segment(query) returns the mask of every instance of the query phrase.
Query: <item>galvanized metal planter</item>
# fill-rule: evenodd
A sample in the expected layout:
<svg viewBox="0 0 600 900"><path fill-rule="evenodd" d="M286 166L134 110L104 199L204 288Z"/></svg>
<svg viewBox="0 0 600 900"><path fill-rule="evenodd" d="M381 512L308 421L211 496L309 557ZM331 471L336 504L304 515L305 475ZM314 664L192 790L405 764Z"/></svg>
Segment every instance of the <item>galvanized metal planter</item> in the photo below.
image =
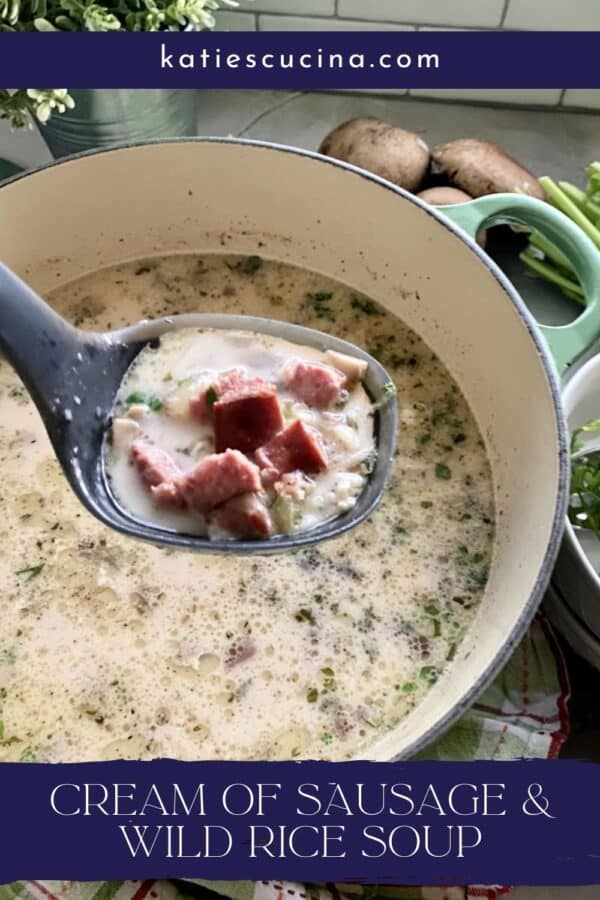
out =
<svg viewBox="0 0 600 900"><path fill-rule="evenodd" d="M60 115L53 115L47 124L39 126L39 130L52 155L57 158L95 148L105 147L119 142L142 141L156 138L187 137L197 135L197 92L193 90L93 90L69 91L75 102L75 108Z"/></svg>

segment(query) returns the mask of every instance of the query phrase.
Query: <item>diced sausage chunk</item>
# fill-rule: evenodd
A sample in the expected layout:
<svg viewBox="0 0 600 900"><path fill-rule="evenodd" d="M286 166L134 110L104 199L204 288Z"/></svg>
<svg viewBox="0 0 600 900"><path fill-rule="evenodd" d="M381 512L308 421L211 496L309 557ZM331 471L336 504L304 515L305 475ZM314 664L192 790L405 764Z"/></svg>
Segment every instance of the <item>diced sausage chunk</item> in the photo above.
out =
<svg viewBox="0 0 600 900"><path fill-rule="evenodd" d="M298 419L277 435L267 444L256 451L255 458L258 465L276 477L297 470L308 473L318 472L327 467L327 457L318 434Z"/></svg>
<svg viewBox="0 0 600 900"><path fill-rule="evenodd" d="M354 383L360 382L366 374L368 367L368 362L364 360L331 350L327 350L325 354L328 360L334 367L345 375L349 382Z"/></svg>
<svg viewBox="0 0 600 900"><path fill-rule="evenodd" d="M273 532L273 525L268 510L255 493L247 493L235 497L213 510L209 517L209 523L225 530L237 538L247 538L252 539L269 537Z"/></svg>
<svg viewBox="0 0 600 900"><path fill-rule="evenodd" d="M321 364L302 361L295 361L285 367L281 376L284 384L299 400L316 409L327 409L337 403L341 398L346 381L346 375L334 368Z"/></svg>
<svg viewBox="0 0 600 900"><path fill-rule="evenodd" d="M243 369L236 369L219 376L211 385L204 385L198 396L191 398L189 402L190 413L202 424L206 424L212 421L215 403L220 400L232 399L269 389L274 390L262 377L249 376Z"/></svg>
<svg viewBox="0 0 600 900"><path fill-rule="evenodd" d="M185 509L187 505L186 501L182 494L177 482L172 481L170 482L165 481L156 486L152 486L151 491L153 498L157 504L167 507L172 507L176 509Z"/></svg>
<svg viewBox="0 0 600 900"><path fill-rule="evenodd" d="M183 497L189 506L204 513L209 511L240 494L261 491L262 485L258 468L238 450L228 450L222 453L212 454L201 459L192 470L182 475L176 483Z"/></svg>
<svg viewBox="0 0 600 900"><path fill-rule="evenodd" d="M182 474L181 470L169 453L154 445L142 440L136 440L131 444L130 453L144 485L150 488L157 486L165 482L173 482Z"/></svg>
<svg viewBox="0 0 600 900"><path fill-rule="evenodd" d="M266 443L280 431L284 424L280 403L274 389L268 386L259 389L247 387L242 393L229 392L220 400L214 404L215 449L218 453L228 449L237 449L248 454Z"/></svg>

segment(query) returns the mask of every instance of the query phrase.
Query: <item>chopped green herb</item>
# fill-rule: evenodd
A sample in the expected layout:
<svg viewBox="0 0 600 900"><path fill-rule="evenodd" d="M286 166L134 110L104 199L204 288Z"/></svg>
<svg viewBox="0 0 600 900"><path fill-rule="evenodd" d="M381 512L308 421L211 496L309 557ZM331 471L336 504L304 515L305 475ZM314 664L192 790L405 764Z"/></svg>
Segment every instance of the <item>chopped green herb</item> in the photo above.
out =
<svg viewBox="0 0 600 900"><path fill-rule="evenodd" d="M402 686L402 691L405 693L411 693L417 690L417 685L413 682L408 681L410 682L405 682Z"/></svg>
<svg viewBox="0 0 600 900"><path fill-rule="evenodd" d="M439 674L438 669L432 665L424 666L420 669L419 677L424 680L431 684L435 683L437 681Z"/></svg>
<svg viewBox="0 0 600 900"><path fill-rule="evenodd" d="M375 302L371 299L354 296L351 301L352 308L361 311L367 316L380 315L381 312Z"/></svg>
<svg viewBox="0 0 600 900"><path fill-rule="evenodd" d="M40 575L44 568L45 563L40 563L40 564L24 568L16 571L15 575L22 576L20 575L26 576L25 581L30 581L36 577Z"/></svg>
<svg viewBox="0 0 600 900"><path fill-rule="evenodd" d="M215 404L218 399L217 393L213 386L210 386L205 393L205 399L208 406L211 407Z"/></svg>
<svg viewBox="0 0 600 900"><path fill-rule="evenodd" d="M392 382L386 382L382 387L381 392L383 397L395 396L397 391L396 390L396 385Z"/></svg>
<svg viewBox="0 0 600 900"><path fill-rule="evenodd" d="M421 507L425 509L429 509L433 506L433 502L432 501L424 500L426 501L421 501Z"/></svg>
<svg viewBox="0 0 600 900"><path fill-rule="evenodd" d="M418 440L421 445L425 445L431 441L432 437L431 433L428 432L421 435Z"/></svg>
<svg viewBox="0 0 600 900"><path fill-rule="evenodd" d="M399 524L396 524L393 528L393 533L399 535L407 535L407 531L405 527Z"/></svg>
<svg viewBox="0 0 600 900"><path fill-rule="evenodd" d="M469 580L478 588L483 588L487 583L489 576L489 572L486 566L485 568L477 569L473 568L469 569L467 575Z"/></svg>
<svg viewBox="0 0 600 900"><path fill-rule="evenodd" d="M461 432L456 434L453 437L453 441L456 445L457 444L463 443L466 439L466 435Z"/></svg>
<svg viewBox="0 0 600 900"><path fill-rule="evenodd" d="M318 292L314 293L307 293L306 297L311 302L314 311L317 318L323 318L332 321L334 320L334 313L330 306L330 301L333 296L332 292Z"/></svg>
<svg viewBox="0 0 600 900"><path fill-rule="evenodd" d="M457 647L457 643L453 643L451 644L450 644L446 658L447 662L453 660L456 654Z"/></svg>
<svg viewBox="0 0 600 900"><path fill-rule="evenodd" d="M306 698L309 703L314 703L318 700L319 693L317 689L313 687L309 689L307 693Z"/></svg>
<svg viewBox="0 0 600 900"><path fill-rule="evenodd" d="M315 594L313 597L313 602L321 606L324 600L324 599L323 595L319 594Z"/></svg>
<svg viewBox="0 0 600 900"><path fill-rule="evenodd" d="M440 615L440 611L438 607L434 604L428 604L424 609L426 615L432 618L436 618Z"/></svg>
<svg viewBox="0 0 600 900"><path fill-rule="evenodd" d="M339 612L339 602L335 602L331 604L330 608L332 613L335 615Z"/></svg>
<svg viewBox="0 0 600 900"><path fill-rule="evenodd" d="M37 754L35 750L32 746L27 746L22 752L20 756L20 761L25 762L35 762L37 759Z"/></svg>
<svg viewBox="0 0 600 900"><path fill-rule="evenodd" d="M374 625L376 617L373 611L372 607L367 607L364 611L362 616L358 623L358 629L361 633L365 633L371 631Z"/></svg>
<svg viewBox="0 0 600 900"><path fill-rule="evenodd" d="M330 678L334 677L334 670L329 667L325 667L321 669L321 673L325 676Z"/></svg>
<svg viewBox="0 0 600 900"><path fill-rule="evenodd" d="M333 738L332 734L328 732L324 732L321 736L321 741L325 744L327 745L332 743L333 739Z"/></svg>
<svg viewBox="0 0 600 900"><path fill-rule="evenodd" d="M442 463L436 463L435 469L435 473L436 477L442 479L447 480L451 478L451 470L446 464Z"/></svg>
<svg viewBox="0 0 600 900"><path fill-rule="evenodd" d="M157 412L161 410L164 404L158 397L140 392L133 392L126 398L125 403L127 406L136 405L146 405L153 411Z"/></svg>
<svg viewBox="0 0 600 900"><path fill-rule="evenodd" d="M5 730L3 721L1 719L0 721L0 741L4 739Z"/></svg>
<svg viewBox="0 0 600 900"><path fill-rule="evenodd" d="M9 647L2 650L2 655L4 659L7 663L13 665L16 661L16 649L13 647Z"/></svg>
<svg viewBox="0 0 600 900"><path fill-rule="evenodd" d="M485 557L484 558L484 554L480 552L477 552L472 555L471 559L473 563L477 564L483 561Z"/></svg>
<svg viewBox="0 0 600 900"><path fill-rule="evenodd" d="M242 260L238 263L237 268L244 274L252 275L262 267L263 261L260 256L252 255Z"/></svg>

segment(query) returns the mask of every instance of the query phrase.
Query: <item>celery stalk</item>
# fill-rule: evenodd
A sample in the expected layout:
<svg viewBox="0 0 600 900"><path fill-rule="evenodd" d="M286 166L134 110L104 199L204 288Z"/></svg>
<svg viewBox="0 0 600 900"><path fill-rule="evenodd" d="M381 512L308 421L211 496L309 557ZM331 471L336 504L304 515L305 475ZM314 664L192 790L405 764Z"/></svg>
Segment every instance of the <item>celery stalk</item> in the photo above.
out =
<svg viewBox="0 0 600 900"><path fill-rule="evenodd" d="M600 231L593 224L578 208L573 202L558 186L553 180L546 176L542 176L539 180L547 195L554 205L575 222L588 236L595 244L600 249Z"/></svg>
<svg viewBox="0 0 600 900"><path fill-rule="evenodd" d="M569 279L562 275L553 267L535 258L530 251L526 250L520 254L520 259L531 269L538 275L555 284L584 306L585 304L585 295L579 284Z"/></svg>
<svg viewBox="0 0 600 900"><path fill-rule="evenodd" d="M538 232L532 232L530 236L530 243L540 249L547 258L551 260L570 274L575 274L570 262L564 254L542 235Z"/></svg>

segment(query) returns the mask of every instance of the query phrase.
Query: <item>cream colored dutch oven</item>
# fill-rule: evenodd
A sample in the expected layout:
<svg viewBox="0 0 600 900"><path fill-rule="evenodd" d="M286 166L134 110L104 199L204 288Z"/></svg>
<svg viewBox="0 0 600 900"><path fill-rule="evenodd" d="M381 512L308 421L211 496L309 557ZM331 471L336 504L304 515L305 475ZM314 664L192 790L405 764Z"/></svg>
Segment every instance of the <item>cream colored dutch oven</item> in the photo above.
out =
<svg viewBox="0 0 600 900"><path fill-rule="evenodd" d="M600 330L600 280L594 247L571 222L545 204L519 195L497 195L445 210L444 216L401 190L361 170L296 149L236 140L192 139L118 148L68 159L6 182L0 189L0 258L42 293L96 268L154 254L193 252L256 253L319 271L375 298L415 330L441 358L461 388L478 421L492 465L497 503L497 541L486 594L477 618L450 668L411 715L367 752L371 758L390 759L410 755L448 726L473 700L508 657L530 621L548 581L563 529L568 474L565 430L560 405L558 376L548 345L562 369ZM540 332L513 287L481 249L451 218L472 234L493 221L521 222L540 229L565 252L579 273L588 297L588 307L575 325Z"/></svg>

